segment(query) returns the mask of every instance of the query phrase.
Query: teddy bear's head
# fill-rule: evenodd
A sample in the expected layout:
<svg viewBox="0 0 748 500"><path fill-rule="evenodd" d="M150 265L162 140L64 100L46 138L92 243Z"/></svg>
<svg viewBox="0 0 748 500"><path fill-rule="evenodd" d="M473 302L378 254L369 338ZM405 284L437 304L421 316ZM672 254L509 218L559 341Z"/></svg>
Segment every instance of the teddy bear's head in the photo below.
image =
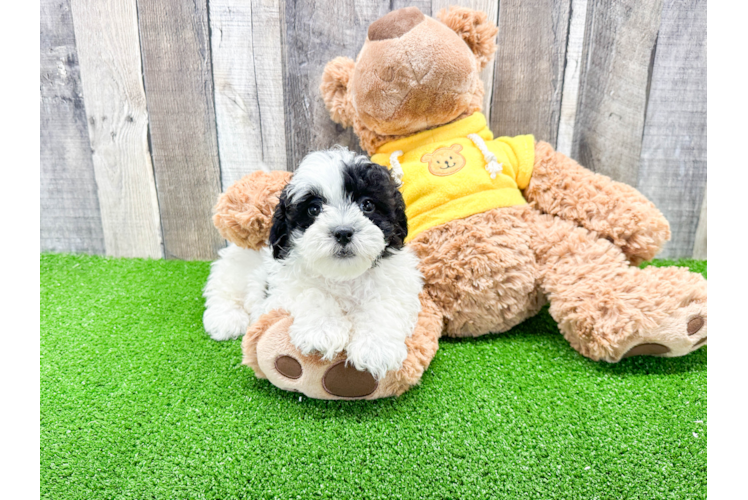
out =
<svg viewBox="0 0 748 500"><path fill-rule="evenodd" d="M490 60L496 49L495 39L498 29L482 12L456 6L438 13L439 21L426 16L413 6L390 12L369 26L367 39L355 62L349 58L339 57L329 62L325 68L320 89L332 119L343 126L353 126L363 148L372 154L385 142L445 124L481 110L483 86L478 73Z"/></svg>

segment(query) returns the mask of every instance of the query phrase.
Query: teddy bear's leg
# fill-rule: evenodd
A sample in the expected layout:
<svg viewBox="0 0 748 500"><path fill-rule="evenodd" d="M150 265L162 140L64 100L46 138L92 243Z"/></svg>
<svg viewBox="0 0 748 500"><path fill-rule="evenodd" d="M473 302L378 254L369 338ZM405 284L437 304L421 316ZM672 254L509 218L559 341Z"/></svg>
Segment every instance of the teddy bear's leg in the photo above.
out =
<svg viewBox="0 0 748 500"><path fill-rule="evenodd" d="M646 354L670 357L685 355L705 345L707 340L707 287L705 278L684 268L673 267L641 269L630 265L621 249L592 232L555 217L537 214L533 244L539 262L541 287L550 299L550 312L571 345L582 354L593 359L614 362L629 356Z"/></svg>
<svg viewBox="0 0 748 500"><path fill-rule="evenodd" d="M378 382L369 372L358 371L346 362L345 352L330 361L323 360L317 354L303 356L290 341L289 328L294 320L286 311L274 310L262 316L250 326L242 342L243 363L251 367L258 378L265 378L280 389L302 393L311 398L320 399L374 399L400 395L412 386L418 383L436 352L442 325L442 313L430 302L424 302L413 335L406 340L408 355L400 369L389 373Z"/></svg>
<svg viewBox="0 0 748 500"><path fill-rule="evenodd" d="M476 336L507 331L538 312L545 303L545 296L539 288L536 257L530 246L532 235L531 224L526 219L537 213L529 204L496 209L451 221L421 233L409 243L420 259L420 269L424 277L424 292L444 313L444 334L451 337Z"/></svg>
<svg viewBox="0 0 748 500"><path fill-rule="evenodd" d="M637 190L623 183L613 181L609 177L592 172L561 153L554 151L550 145L541 141L535 145L535 159L531 181L524 191L525 198L544 212L572 222L598 234L617 245L634 265L652 259L671 236L668 222L659 210Z"/></svg>

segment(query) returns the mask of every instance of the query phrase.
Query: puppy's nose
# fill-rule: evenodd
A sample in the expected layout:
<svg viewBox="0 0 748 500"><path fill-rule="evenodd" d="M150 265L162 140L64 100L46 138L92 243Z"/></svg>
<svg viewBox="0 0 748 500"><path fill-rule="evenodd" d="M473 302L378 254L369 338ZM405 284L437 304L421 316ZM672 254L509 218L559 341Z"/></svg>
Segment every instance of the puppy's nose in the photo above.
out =
<svg viewBox="0 0 748 500"><path fill-rule="evenodd" d="M336 228L333 234L337 242L342 245L347 245L351 240L354 233L353 229L350 227L340 227Z"/></svg>

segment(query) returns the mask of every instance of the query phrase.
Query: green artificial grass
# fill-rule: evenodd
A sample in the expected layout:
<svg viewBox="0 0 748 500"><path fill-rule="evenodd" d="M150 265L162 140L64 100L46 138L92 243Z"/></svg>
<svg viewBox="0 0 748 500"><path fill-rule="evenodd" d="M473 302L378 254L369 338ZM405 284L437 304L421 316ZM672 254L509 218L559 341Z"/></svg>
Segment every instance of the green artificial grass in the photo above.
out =
<svg viewBox="0 0 748 500"><path fill-rule="evenodd" d="M420 386L398 398L368 402L318 401L277 389L241 364L240 341L214 342L202 331L202 288L210 269L207 262L160 261L46 254L41 256L41 496L57 500L73 499L396 498L544 498L603 499L706 498L707 475L707 348L682 358L631 358L614 365L590 361L571 349L546 311L507 333L463 340L444 340ZM678 261L694 270L706 274L706 261Z"/></svg>

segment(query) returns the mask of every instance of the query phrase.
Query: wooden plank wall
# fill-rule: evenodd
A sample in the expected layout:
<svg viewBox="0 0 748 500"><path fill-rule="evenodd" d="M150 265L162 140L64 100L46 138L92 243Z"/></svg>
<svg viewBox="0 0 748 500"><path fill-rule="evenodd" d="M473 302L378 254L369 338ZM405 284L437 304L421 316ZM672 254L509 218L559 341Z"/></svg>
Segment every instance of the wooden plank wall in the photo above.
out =
<svg viewBox="0 0 748 500"><path fill-rule="evenodd" d="M99 202L86 123L86 117L72 17L69 0L42 0L40 13L41 27L40 54L40 202L41 206L40 241L42 250L95 253L103 253L105 249Z"/></svg>
<svg viewBox="0 0 748 500"><path fill-rule="evenodd" d="M333 2L255 0L41 0L41 249L116 255L211 260L225 243L210 224L211 208L221 190L252 170L292 170L310 150L341 144L360 151L355 134L332 123L317 91L322 71L328 60L340 55L356 58L369 24L391 10L414 4L429 16L454 3L482 10L499 25L497 58L483 70L485 112L496 135L532 133L594 170L637 187L658 205L671 222L673 237L661 257L706 257L706 0L342 0Z"/></svg>
<svg viewBox="0 0 748 500"><path fill-rule="evenodd" d="M276 0L254 0L246 2L231 0L210 0L209 5L213 77L222 186L226 187L246 174L248 169L283 170L287 168L283 82L283 68L280 9Z"/></svg>
<svg viewBox="0 0 748 500"><path fill-rule="evenodd" d="M158 192L165 258L210 259L225 245L210 221L211 210L221 190L209 36L207 0L184 1L160 0L138 0L138 18L143 58L143 70L150 120L151 150Z"/></svg>
<svg viewBox="0 0 748 500"><path fill-rule="evenodd" d="M640 162L636 187L659 207L671 224L672 236L667 248L673 255L687 255L694 250L698 224L701 220L702 199L706 203L705 189L707 180L707 103L706 99L707 81L706 60L707 0L664 0L661 26L659 31L651 75L644 127ZM706 212L704 207L704 228Z"/></svg>
<svg viewBox="0 0 748 500"><path fill-rule="evenodd" d="M578 105L572 150L572 157L591 170L608 175L617 180L636 186L648 89L648 80L660 19L662 0L619 0L612 2L593 0L588 3L584 53L580 79Z"/></svg>
<svg viewBox="0 0 748 500"><path fill-rule="evenodd" d="M498 48L495 58L495 75L490 124L495 134L511 136L532 133L539 140L549 141L555 147L557 136L563 84L570 8L570 0L501 0L499 8L499 21Z"/></svg>
<svg viewBox="0 0 748 500"><path fill-rule="evenodd" d="M161 225L159 221L159 209L148 143L148 116L142 78L140 74L141 62L138 38L137 19L135 0L124 1L106 0L72 0L73 14L77 22L76 39L79 53L91 150L98 191L105 245L109 255L128 257L160 257L162 253Z"/></svg>

